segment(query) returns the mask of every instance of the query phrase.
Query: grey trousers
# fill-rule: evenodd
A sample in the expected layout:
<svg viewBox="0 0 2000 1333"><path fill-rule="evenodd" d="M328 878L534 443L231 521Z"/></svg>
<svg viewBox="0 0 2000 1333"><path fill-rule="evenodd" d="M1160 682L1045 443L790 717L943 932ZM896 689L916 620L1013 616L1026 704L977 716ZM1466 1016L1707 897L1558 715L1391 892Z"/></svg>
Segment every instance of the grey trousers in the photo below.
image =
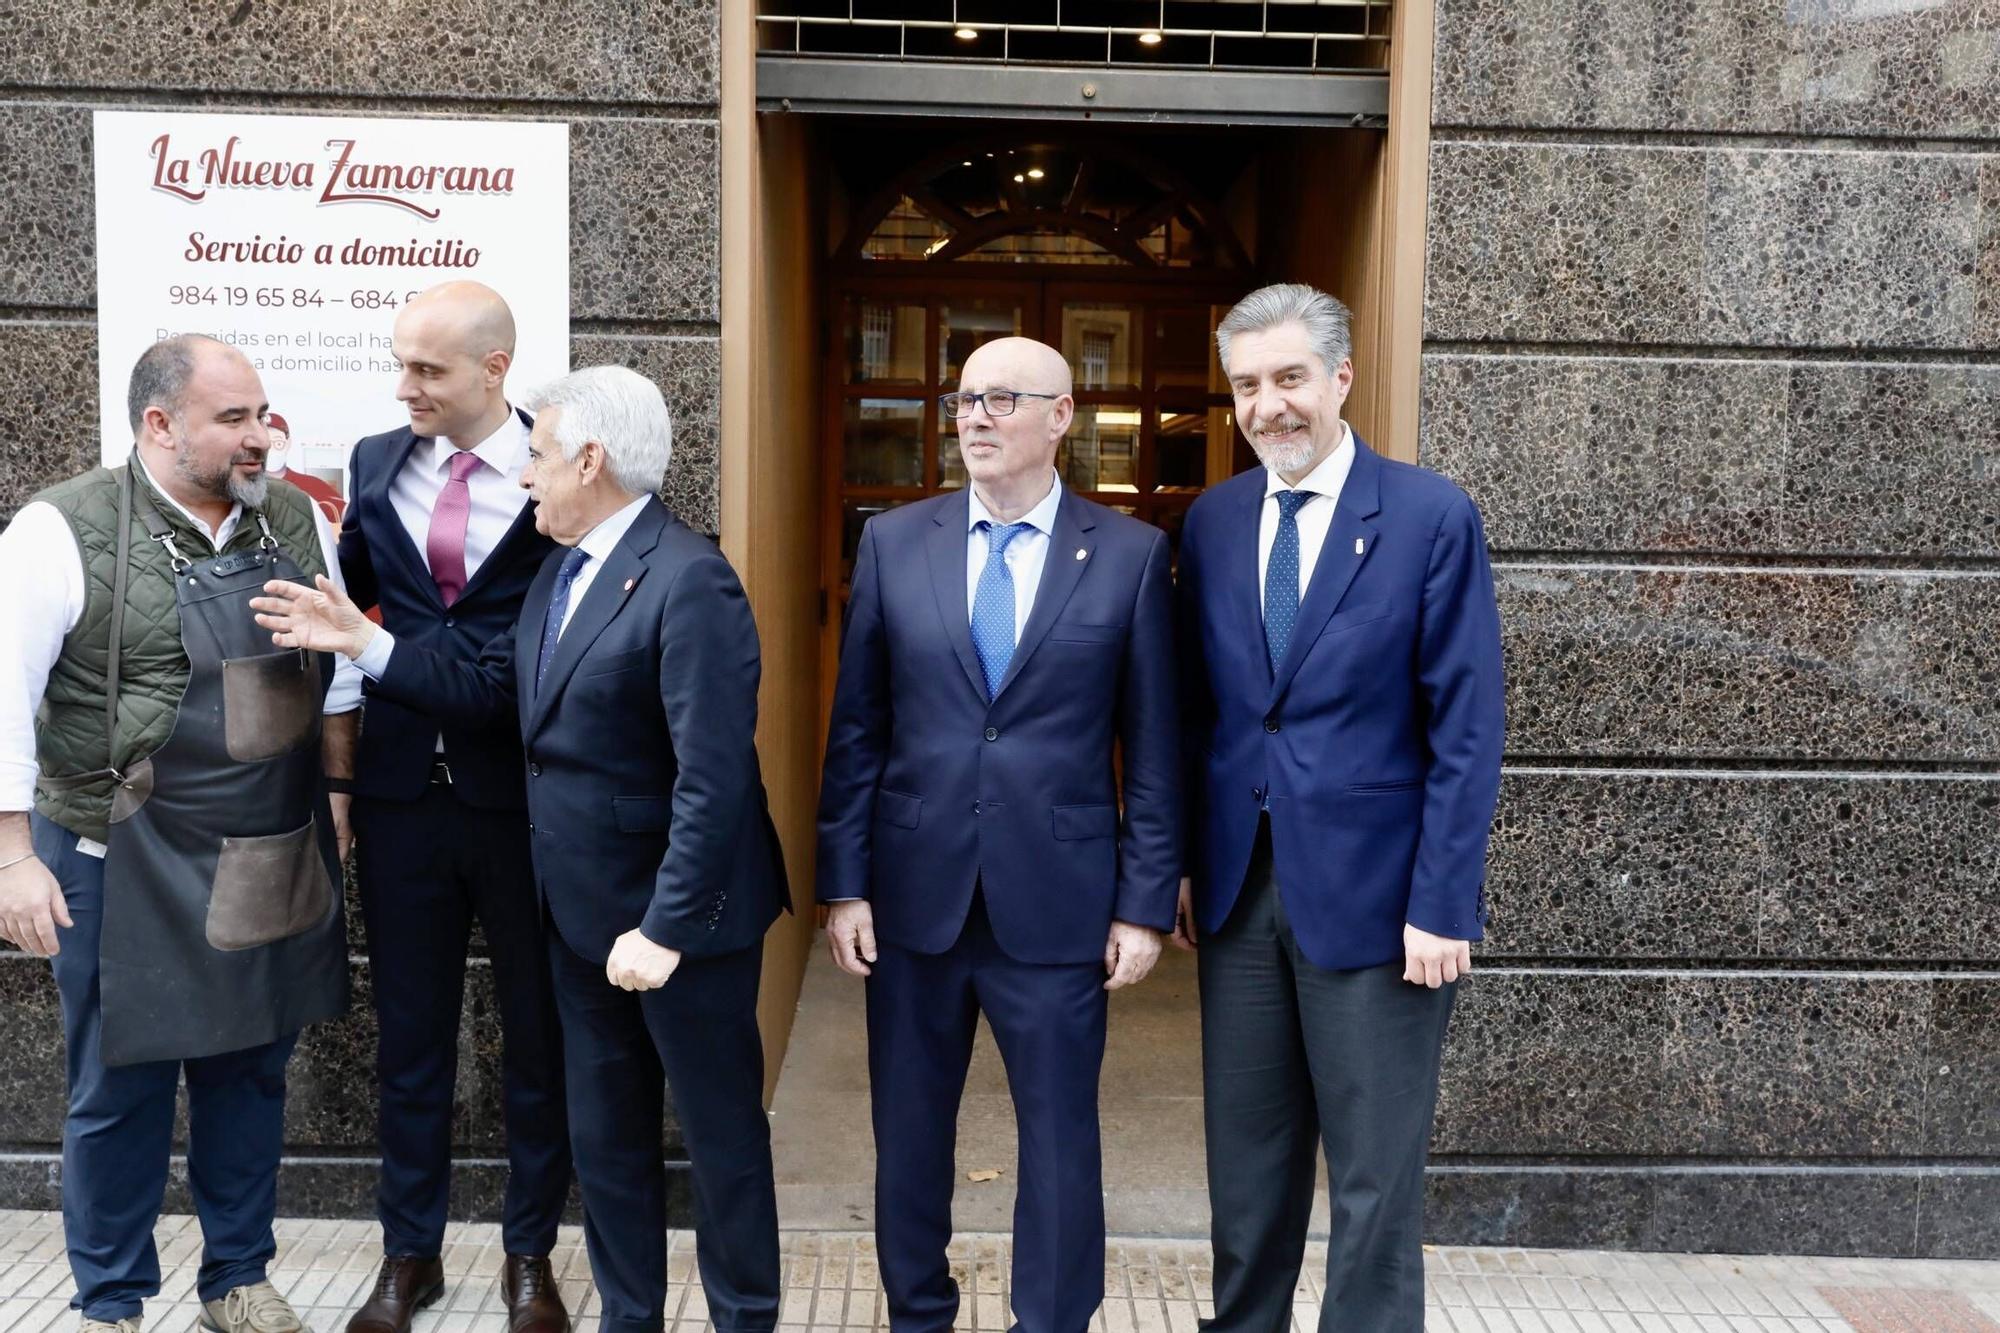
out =
<svg viewBox="0 0 2000 1333"><path fill-rule="evenodd" d="M1241 896L1221 929L1198 941L1206 1142L1214 1256L1214 1317L1202 1325L1215 1333L1286 1333L1302 1261L1315 1181L1315 1149L1323 1141L1328 1165L1332 1223L1319 1333L1422 1333L1423 1321L1422 1225L1425 1159L1435 1110L1441 1052L1456 985L1434 990L1402 981L1403 962L1349 971L1320 970L1302 955L1285 916L1272 871L1267 832L1262 834Z"/></svg>

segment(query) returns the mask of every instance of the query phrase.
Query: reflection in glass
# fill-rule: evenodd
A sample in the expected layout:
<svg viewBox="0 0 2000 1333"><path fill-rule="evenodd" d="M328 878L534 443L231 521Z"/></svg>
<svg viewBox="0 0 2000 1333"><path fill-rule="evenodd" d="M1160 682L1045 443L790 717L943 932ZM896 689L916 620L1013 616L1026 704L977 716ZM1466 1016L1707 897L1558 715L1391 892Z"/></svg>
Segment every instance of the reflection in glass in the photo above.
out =
<svg viewBox="0 0 2000 1333"><path fill-rule="evenodd" d="M1224 413L1221 409L1192 408L1182 410L1162 409L1158 414L1155 442L1155 491L1160 492L1193 493L1202 489L1206 481L1208 446L1211 427L1219 424Z"/></svg>
<svg viewBox="0 0 2000 1333"><path fill-rule="evenodd" d="M1138 384L1139 358L1133 339L1140 308L1121 304L1067 303L1063 306L1060 351L1072 366L1077 388L1091 390L1136 388Z"/></svg>
<svg viewBox="0 0 2000 1333"><path fill-rule="evenodd" d="M921 208L908 195L903 197L861 245L864 259L909 260L926 258L950 240L951 232L946 226Z"/></svg>
<svg viewBox="0 0 2000 1333"><path fill-rule="evenodd" d="M880 485L917 486L922 484L924 415L927 405L920 400L868 399L850 400L846 406L843 453L843 481L850 485Z"/></svg>
<svg viewBox="0 0 2000 1333"><path fill-rule="evenodd" d="M849 500L842 502L842 538L840 587L845 588L850 582L863 526L869 518L909 502L902 500Z"/></svg>
<svg viewBox="0 0 2000 1333"><path fill-rule="evenodd" d="M918 385L922 383L925 309L921 300L912 303L888 299L849 298L843 315L847 354L846 381Z"/></svg>
<svg viewBox="0 0 2000 1333"><path fill-rule="evenodd" d="M1078 405L1074 422L1057 460L1065 485L1079 491L1136 492L1141 412L1134 406Z"/></svg>
<svg viewBox="0 0 2000 1333"><path fill-rule="evenodd" d="M938 484L940 489L955 489L966 485L967 475L956 433L941 433L939 440L939 457Z"/></svg>
<svg viewBox="0 0 2000 1333"><path fill-rule="evenodd" d="M956 388L966 359L975 348L996 338L1019 335L1022 331L1022 307L1014 298L979 296L956 296L939 301L941 340L939 351L939 385L946 390Z"/></svg>
<svg viewBox="0 0 2000 1333"><path fill-rule="evenodd" d="M1220 368L1213 339L1214 328L1227 313L1228 306L1199 306L1160 307L1153 312L1154 383L1157 388L1182 388L1218 394L1229 392Z"/></svg>
<svg viewBox="0 0 2000 1333"><path fill-rule="evenodd" d="M959 258L972 261L1055 264L1124 264L1126 260L1083 236L1056 228L1050 227L1012 233L997 237Z"/></svg>

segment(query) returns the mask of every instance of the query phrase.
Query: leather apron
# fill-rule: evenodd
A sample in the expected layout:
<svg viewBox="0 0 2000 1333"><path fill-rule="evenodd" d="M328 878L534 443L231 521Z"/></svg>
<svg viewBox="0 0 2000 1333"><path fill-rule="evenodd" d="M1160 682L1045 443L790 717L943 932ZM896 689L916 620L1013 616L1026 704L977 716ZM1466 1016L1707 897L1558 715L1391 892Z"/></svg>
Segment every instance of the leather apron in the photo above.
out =
<svg viewBox="0 0 2000 1333"><path fill-rule="evenodd" d="M107 1065L194 1058L263 1045L346 1011L348 979L340 868L321 771L320 716L332 673L330 658L301 651L275 651L247 604L269 578L309 581L278 544L260 510L245 513L263 532L257 549L199 558L182 550L150 494L135 502L148 531L170 560L190 677L167 741L116 777L105 862L100 968L103 1061ZM121 548L115 583L109 710L114 718L127 556ZM125 545L134 498L129 464L120 487L120 547Z"/></svg>

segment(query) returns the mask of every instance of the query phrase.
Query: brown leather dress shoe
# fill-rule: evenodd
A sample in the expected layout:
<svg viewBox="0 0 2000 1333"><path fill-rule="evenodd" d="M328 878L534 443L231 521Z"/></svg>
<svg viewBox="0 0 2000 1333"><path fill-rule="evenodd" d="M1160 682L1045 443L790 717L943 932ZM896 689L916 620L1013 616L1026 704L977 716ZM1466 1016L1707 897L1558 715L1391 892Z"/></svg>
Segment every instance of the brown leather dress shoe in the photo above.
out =
<svg viewBox="0 0 2000 1333"><path fill-rule="evenodd" d="M444 1276L440 1257L386 1256L383 1261L376 1285L369 1299L349 1320L346 1326L347 1333L409 1333L414 1313L438 1300L443 1291Z"/></svg>
<svg viewBox="0 0 2000 1333"><path fill-rule="evenodd" d="M509 1333L569 1333L570 1320L553 1276L551 1264L547 1257L508 1254L505 1260L502 1278L502 1293L509 1311Z"/></svg>

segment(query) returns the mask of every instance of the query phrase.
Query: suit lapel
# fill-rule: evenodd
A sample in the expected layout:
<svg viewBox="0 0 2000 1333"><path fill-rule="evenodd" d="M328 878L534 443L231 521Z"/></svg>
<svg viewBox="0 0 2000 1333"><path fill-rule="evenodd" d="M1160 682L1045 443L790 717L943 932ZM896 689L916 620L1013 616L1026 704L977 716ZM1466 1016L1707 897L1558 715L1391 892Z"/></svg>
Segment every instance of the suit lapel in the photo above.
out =
<svg viewBox="0 0 2000 1333"><path fill-rule="evenodd" d="M1310 577L1297 622L1284 659L1277 666L1271 696L1273 706L1282 697L1308 652L1375 546L1377 528L1368 520L1380 511L1379 459L1355 436L1355 457L1341 491L1330 528Z"/></svg>
<svg viewBox="0 0 2000 1333"><path fill-rule="evenodd" d="M995 696L996 700L1017 677L1069 600L1089 563L1095 544L1087 535L1094 527L1094 520L1083 510L1083 503L1065 487L1047 548L1033 607Z"/></svg>
<svg viewBox="0 0 2000 1333"><path fill-rule="evenodd" d="M527 735L529 719L536 705L534 678L541 636L561 560L561 547L544 561L523 600L522 611L515 626L516 699L522 733Z"/></svg>
<svg viewBox="0 0 2000 1333"><path fill-rule="evenodd" d="M1254 663L1266 673L1270 670L1265 644L1260 590L1259 531L1267 474L1261 466L1243 475L1247 481L1227 500L1235 512L1218 525L1220 549L1217 556L1223 571L1224 594L1229 606L1227 614L1238 622L1240 641L1247 646Z"/></svg>
<svg viewBox="0 0 2000 1333"><path fill-rule="evenodd" d="M531 500L524 504L502 539L481 563L461 592L459 601L467 599L485 582L491 578L495 569L504 567L517 544L531 540L535 530L536 504ZM516 413L522 423L532 429L533 419L524 410L516 409Z"/></svg>
<svg viewBox="0 0 2000 1333"><path fill-rule="evenodd" d="M382 474L380 504L387 521L390 548L403 563L413 584L442 611L443 607L442 597L414 536L408 531L395 507L392 496L394 483L417 446L424 438L407 432L401 445Z"/></svg>
<svg viewBox="0 0 2000 1333"><path fill-rule="evenodd" d="M980 700L987 698L984 678L971 638L966 596L969 503L963 490L939 509L926 545L927 561L944 632Z"/></svg>
<svg viewBox="0 0 2000 1333"><path fill-rule="evenodd" d="M648 569L644 557L654 548L665 519L665 508L656 498L642 509L594 577L562 633L529 714L525 732L531 734L541 726L589 647L618 614Z"/></svg>

